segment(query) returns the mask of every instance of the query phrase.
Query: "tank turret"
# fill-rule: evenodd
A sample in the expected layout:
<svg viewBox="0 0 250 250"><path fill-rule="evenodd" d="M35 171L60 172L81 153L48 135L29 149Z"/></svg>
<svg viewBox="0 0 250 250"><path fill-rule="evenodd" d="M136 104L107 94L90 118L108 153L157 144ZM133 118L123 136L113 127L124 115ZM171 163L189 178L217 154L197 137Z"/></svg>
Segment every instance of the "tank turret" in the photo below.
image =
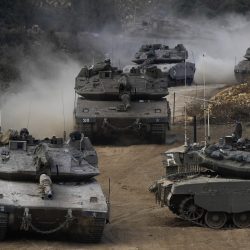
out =
<svg viewBox="0 0 250 250"><path fill-rule="evenodd" d="M250 48L248 48L244 56L247 59L241 61L235 66L234 71L236 80L240 83L242 83L249 82L250 74Z"/></svg>
<svg viewBox="0 0 250 250"><path fill-rule="evenodd" d="M250 49L249 47L246 51L246 54L243 56L248 60L250 60Z"/></svg>
<svg viewBox="0 0 250 250"><path fill-rule="evenodd" d="M45 235L53 235L60 238L70 239L83 242L97 242L101 240L103 230L105 224L109 219L109 206L103 193L100 186L94 178L99 174L97 155L95 150L87 137L85 137L77 132L71 134L69 142L65 143L62 138L52 137L51 139L37 140L30 135L28 130L24 128L19 133L15 132L3 133L2 141L6 145L0 146L0 175L1 197L0 205L2 209L0 213L1 222L0 233L0 240L4 239L7 231L16 231L20 230Z"/></svg>
<svg viewBox="0 0 250 250"><path fill-rule="evenodd" d="M174 48L170 48L169 46L160 44L144 44L146 45L142 45L138 52L136 53L134 58L135 59L131 60L137 64L141 64L145 63L150 64L171 63L184 62L188 57L188 52L185 47L181 44L177 44Z"/></svg>

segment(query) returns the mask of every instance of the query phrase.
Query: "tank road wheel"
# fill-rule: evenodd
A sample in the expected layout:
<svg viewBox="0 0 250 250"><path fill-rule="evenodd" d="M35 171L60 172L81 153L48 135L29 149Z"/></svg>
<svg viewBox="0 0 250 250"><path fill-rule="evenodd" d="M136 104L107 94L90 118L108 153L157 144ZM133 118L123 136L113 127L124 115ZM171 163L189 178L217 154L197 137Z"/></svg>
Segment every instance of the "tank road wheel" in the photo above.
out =
<svg viewBox="0 0 250 250"><path fill-rule="evenodd" d="M234 225L239 228L246 228L250 226L250 212L243 212L241 213L237 213L233 214L233 219L232 217Z"/></svg>
<svg viewBox="0 0 250 250"><path fill-rule="evenodd" d="M0 241L3 241L5 239L7 231L8 225L8 214L2 213L0 213Z"/></svg>
<svg viewBox="0 0 250 250"><path fill-rule="evenodd" d="M222 228L225 224L227 220L227 215L223 212L207 212L205 215L205 222L207 226L213 229L218 229Z"/></svg>
<svg viewBox="0 0 250 250"><path fill-rule="evenodd" d="M180 216L187 220L194 221L199 219L203 216L204 212L204 209L194 204L194 200L193 197L188 197L182 201L180 205Z"/></svg>

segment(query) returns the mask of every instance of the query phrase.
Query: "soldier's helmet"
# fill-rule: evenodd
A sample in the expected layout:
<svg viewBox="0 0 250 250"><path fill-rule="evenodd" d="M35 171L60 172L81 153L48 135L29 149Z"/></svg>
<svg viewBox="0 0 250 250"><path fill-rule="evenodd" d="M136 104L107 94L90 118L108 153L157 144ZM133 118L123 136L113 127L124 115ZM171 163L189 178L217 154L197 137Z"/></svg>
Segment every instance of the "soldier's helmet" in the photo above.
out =
<svg viewBox="0 0 250 250"><path fill-rule="evenodd" d="M246 51L246 53L244 57L248 60L250 60L250 49L249 47Z"/></svg>
<svg viewBox="0 0 250 250"><path fill-rule="evenodd" d="M108 58L107 57L104 61L105 64L110 65L111 64L111 60Z"/></svg>

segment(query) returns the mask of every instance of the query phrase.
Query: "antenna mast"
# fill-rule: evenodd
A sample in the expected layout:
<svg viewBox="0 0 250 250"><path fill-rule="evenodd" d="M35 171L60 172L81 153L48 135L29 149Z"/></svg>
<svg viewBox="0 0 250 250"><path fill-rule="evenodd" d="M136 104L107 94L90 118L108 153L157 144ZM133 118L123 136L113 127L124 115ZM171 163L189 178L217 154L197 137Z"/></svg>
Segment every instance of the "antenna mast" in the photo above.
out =
<svg viewBox="0 0 250 250"><path fill-rule="evenodd" d="M26 128L29 129L30 118L31 112L31 103L30 101L29 106L28 117L27 124Z"/></svg>
<svg viewBox="0 0 250 250"><path fill-rule="evenodd" d="M207 133L206 118L206 100L205 102L206 98L206 88L205 73L205 54L203 54L203 85L204 89L202 90L204 90L203 94L204 100L203 106L204 110L204 128L205 136L204 134L205 138L205 147L207 143Z"/></svg>
<svg viewBox="0 0 250 250"><path fill-rule="evenodd" d="M187 146L187 108L186 99L185 102L185 122L184 126L185 132L185 137L184 146ZM186 74L186 59L185 61L185 65L184 63L185 67L184 71L185 73L184 72L185 76L185 90L187 86L187 82L186 79L187 81Z"/></svg>

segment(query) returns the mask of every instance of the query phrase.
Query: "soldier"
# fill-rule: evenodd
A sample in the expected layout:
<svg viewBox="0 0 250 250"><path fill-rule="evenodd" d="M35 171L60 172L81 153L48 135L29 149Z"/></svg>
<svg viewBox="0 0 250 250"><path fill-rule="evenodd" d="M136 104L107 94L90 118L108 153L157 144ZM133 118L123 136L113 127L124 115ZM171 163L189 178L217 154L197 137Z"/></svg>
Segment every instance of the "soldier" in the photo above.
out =
<svg viewBox="0 0 250 250"><path fill-rule="evenodd" d="M233 141L237 141L236 142L242 137L242 124L238 121L236 121L236 124L235 129L232 135L233 139Z"/></svg>

